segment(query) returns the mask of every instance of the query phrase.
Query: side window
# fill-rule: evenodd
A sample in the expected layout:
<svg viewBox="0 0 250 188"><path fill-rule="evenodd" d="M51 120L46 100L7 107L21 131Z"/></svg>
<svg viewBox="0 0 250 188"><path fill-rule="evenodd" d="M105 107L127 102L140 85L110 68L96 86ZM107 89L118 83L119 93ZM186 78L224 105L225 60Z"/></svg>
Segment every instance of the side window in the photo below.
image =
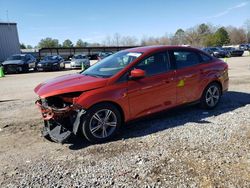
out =
<svg viewBox="0 0 250 188"><path fill-rule="evenodd" d="M36 59L31 55L29 55L30 59L32 60Z"/></svg>
<svg viewBox="0 0 250 188"><path fill-rule="evenodd" d="M198 54L194 52L190 51L179 50L177 51L172 52L174 53L174 57L176 64L177 68L183 68L195 65L200 63L200 59Z"/></svg>
<svg viewBox="0 0 250 188"><path fill-rule="evenodd" d="M27 61L31 60L30 56L28 55L26 55L26 59Z"/></svg>
<svg viewBox="0 0 250 188"><path fill-rule="evenodd" d="M159 74L165 72L169 70L170 68L168 57L168 56L167 52L160 52L162 53L157 53L145 59L135 66L135 68L144 70L145 71L147 76Z"/></svg>
<svg viewBox="0 0 250 188"><path fill-rule="evenodd" d="M202 53L200 53L200 55L203 63L204 62L205 63L210 61L213 59L211 57Z"/></svg>

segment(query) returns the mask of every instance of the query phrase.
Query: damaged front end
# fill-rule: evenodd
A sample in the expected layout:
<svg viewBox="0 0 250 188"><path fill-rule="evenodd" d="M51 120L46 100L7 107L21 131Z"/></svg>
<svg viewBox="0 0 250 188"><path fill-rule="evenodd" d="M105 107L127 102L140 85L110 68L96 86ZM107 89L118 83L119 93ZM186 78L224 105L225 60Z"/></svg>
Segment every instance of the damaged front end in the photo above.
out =
<svg viewBox="0 0 250 188"><path fill-rule="evenodd" d="M48 139L61 143L65 142L72 134L76 134L79 126L80 124L81 118L86 112L82 107L74 102L76 97L80 94L79 93L76 93L72 94L67 94L56 96L49 97L42 99L37 100L35 103L39 108L42 114L43 120L44 118L44 123L43 136Z"/></svg>

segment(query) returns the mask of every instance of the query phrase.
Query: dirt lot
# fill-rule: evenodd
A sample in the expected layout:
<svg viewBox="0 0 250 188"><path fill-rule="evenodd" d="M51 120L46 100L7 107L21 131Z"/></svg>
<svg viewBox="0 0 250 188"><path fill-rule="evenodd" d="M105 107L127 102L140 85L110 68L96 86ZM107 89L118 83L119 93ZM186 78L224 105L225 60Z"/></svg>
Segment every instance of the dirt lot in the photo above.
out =
<svg viewBox="0 0 250 188"><path fill-rule="evenodd" d="M121 134L117 136L116 140L108 143L96 145L90 145L79 137L73 138L67 143L63 145L50 142L42 138L40 132L43 123L39 112L34 103L37 97L33 92L33 88L42 81L61 75L77 72L72 70L58 72L36 73L8 75L0 80L0 187L178 187L250 187L250 57L228 58L230 81L230 90L223 97L219 106L212 111L205 111L196 106L183 107L146 120L127 125L121 130Z"/></svg>

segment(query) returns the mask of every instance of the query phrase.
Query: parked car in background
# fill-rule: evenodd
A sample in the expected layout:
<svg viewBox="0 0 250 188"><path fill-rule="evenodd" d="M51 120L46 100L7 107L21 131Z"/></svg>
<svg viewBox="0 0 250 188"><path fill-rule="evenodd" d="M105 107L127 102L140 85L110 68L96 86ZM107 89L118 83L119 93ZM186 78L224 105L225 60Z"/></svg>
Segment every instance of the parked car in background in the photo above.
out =
<svg viewBox="0 0 250 188"><path fill-rule="evenodd" d="M37 66L37 70L40 71L49 71L53 70L52 71L64 69L65 67L64 59L60 56L58 55L54 55L56 56L47 56L43 58L40 62L38 62Z"/></svg>
<svg viewBox="0 0 250 188"><path fill-rule="evenodd" d="M99 61L113 54L113 52L100 52L98 55L98 59Z"/></svg>
<svg viewBox="0 0 250 188"><path fill-rule="evenodd" d="M226 51L227 51L230 57L241 56L243 55L244 51L245 50L238 49L231 47L223 47L225 48L221 48Z"/></svg>
<svg viewBox="0 0 250 188"><path fill-rule="evenodd" d="M92 143L103 142L113 137L124 123L181 105L196 102L200 103L203 108L210 109L215 108L218 104L222 95L228 88L228 65L220 59L215 58L200 50L194 48L177 46L152 46L150 47L142 47L129 49L118 52L100 61L86 70L80 73L62 76L45 82L38 85L34 91L39 97L35 104L40 108L44 122L44 136L58 142L63 142L72 134L82 133Z"/></svg>
<svg viewBox="0 0 250 188"><path fill-rule="evenodd" d="M36 69L36 59L30 54L15 54L10 57L5 61L2 64L2 65L4 68L4 72L7 73L14 73L27 72L31 69Z"/></svg>
<svg viewBox="0 0 250 188"><path fill-rule="evenodd" d="M219 48L220 47L208 47L206 48L202 48L202 50L206 52L212 56L219 58L223 58L228 56L229 55L227 51L224 50Z"/></svg>
<svg viewBox="0 0 250 188"><path fill-rule="evenodd" d="M71 68L82 68L83 65L84 69L86 69L90 67L90 64L89 57L83 54L78 54L80 55L75 55L71 58L70 62Z"/></svg>
<svg viewBox="0 0 250 188"><path fill-rule="evenodd" d="M240 46L239 44L239 49L244 50L245 51L250 50L250 45L248 44L241 44Z"/></svg>
<svg viewBox="0 0 250 188"><path fill-rule="evenodd" d="M99 61L98 58L98 54L97 53L93 53L95 54L88 55L90 62L91 66L92 65L98 62Z"/></svg>

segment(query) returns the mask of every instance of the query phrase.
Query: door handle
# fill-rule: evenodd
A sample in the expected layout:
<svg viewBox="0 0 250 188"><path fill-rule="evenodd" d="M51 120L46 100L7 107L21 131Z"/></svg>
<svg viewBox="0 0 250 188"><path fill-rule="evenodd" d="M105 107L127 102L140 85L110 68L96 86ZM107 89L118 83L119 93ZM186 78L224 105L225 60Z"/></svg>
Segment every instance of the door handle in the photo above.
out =
<svg viewBox="0 0 250 188"><path fill-rule="evenodd" d="M173 77L166 80L161 81L164 83L169 83L175 79Z"/></svg>
<svg viewBox="0 0 250 188"><path fill-rule="evenodd" d="M167 83L167 84L171 82L168 80L164 80L161 82L166 83Z"/></svg>
<svg viewBox="0 0 250 188"><path fill-rule="evenodd" d="M190 78L194 75L192 74L188 74L190 75L185 75L184 78Z"/></svg>
<svg viewBox="0 0 250 188"><path fill-rule="evenodd" d="M142 87L141 90L145 90L149 89L153 87L154 86L150 85L148 86Z"/></svg>

